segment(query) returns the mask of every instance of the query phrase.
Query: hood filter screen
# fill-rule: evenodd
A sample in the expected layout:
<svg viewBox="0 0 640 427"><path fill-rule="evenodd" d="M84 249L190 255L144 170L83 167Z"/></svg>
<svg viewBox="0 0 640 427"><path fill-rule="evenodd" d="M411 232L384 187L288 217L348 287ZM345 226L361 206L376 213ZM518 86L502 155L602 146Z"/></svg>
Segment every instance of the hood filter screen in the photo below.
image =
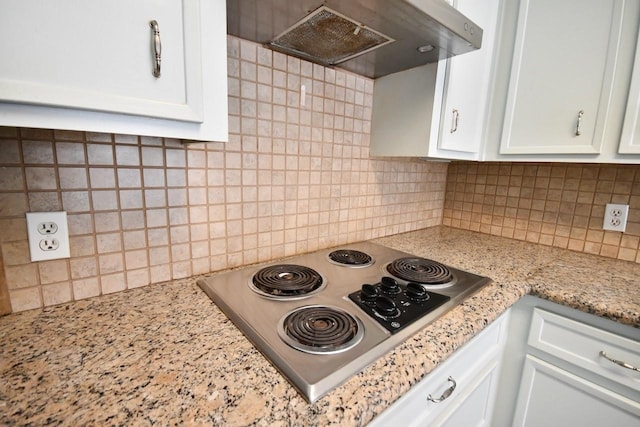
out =
<svg viewBox="0 0 640 427"><path fill-rule="evenodd" d="M360 24L326 7L322 6L295 24L268 44L274 49L326 65L335 65L363 54L394 41L394 40L374 30Z"/></svg>

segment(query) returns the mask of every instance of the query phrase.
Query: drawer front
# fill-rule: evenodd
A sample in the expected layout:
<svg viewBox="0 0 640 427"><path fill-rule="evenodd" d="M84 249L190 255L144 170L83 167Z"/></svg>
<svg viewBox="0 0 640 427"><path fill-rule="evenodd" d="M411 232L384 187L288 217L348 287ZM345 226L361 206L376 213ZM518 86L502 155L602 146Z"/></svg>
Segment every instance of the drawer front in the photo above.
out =
<svg viewBox="0 0 640 427"><path fill-rule="evenodd" d="M480 393L474 393L475 390L484 390L481 384L493 384L490 379L488 383L482 380L489 376L492 380L501 352L506 322L506 317L502 316L491 325L458 350L449 358L429 374L386 410L371 422L370 427L381 426L414 426L431 425L435 417L441 417L452 408L460 405L470 394L474 394L476 400L481 399ZM431 395L435 399L440 398L447 389L453 386L453 382L449 378L456 382L455 388L447 398L438 403L428 400L427 396ZM485 416L489 415L490 405L485 412Z"/></svg>
<svg viewBox="0 0 640 427"><path fill-rule="evenodd" d="M498 363L492 363L487 369L479 374L477 378L470 382L469 390L465 390L465 395L459 397L459 399L451 404L446 410L442 412L438 418L427 424L426 422L418 425L425 425L449 427L475 427L490 426L494 397L498 374Z"/></svg>
<svg viewBox="0 0 640 427"><path fill-rule="evenodd" d="M577 366L631 388L640 391L640 372L635 370L623 367L605 358L603 351L608 357L640 369L640 329L634 329L638 334L638 341L617 335L599 328L575 321L535 307L533 313L531 327L528 339L528 345Z"/></svg>

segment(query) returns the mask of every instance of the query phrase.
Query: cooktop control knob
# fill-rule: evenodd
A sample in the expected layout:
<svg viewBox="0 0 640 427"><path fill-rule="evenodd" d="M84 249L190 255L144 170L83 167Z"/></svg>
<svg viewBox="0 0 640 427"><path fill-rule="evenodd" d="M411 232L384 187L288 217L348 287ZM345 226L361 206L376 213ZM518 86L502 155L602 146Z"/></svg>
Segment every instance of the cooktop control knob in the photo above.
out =
<svg viewBox="0 0 640 427"><path fill-rule="evenodd" d="M363 302L375 302L378 295L378 289L374 285L368 284L363 284L360 291L360 296Z"/></svg>
<svg viewBox="0 0 640 427"><path fill-rule="evenodd" d="M381 289L383 293L391 295L395 295L401 292L401 290L396 280L390 277L383 277L381 280Z"/></svg>
<svg viewBox="0 0 640 427"><path fill-rule="evenodd" d="M399 311L396 304L394 300L389 297L385 295L381 295L376 298L375 309L376 312L385 317L393 317L398 315Z"/></svg>
<svg viewBox="0 0 640 427"><path fill-rule="evenodd" d="M414 282L407 283L406 291L406 295L411 299L420 302L427 300L430 297L424 287L419 284Z"/></svg>

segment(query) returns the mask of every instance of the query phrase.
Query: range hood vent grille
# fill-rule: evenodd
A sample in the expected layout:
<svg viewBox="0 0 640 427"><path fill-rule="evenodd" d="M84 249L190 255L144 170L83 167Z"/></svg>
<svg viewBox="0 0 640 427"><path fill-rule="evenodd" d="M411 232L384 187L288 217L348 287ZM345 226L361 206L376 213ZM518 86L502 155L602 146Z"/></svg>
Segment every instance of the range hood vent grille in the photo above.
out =
<svg viewBox="0 0 640 427"><path fill-rule="evenodd" d="M363 25L323 5L286 30L269 43L270 47L281 52L304 58L325 65L335 65L371 51L394 41L393 39L377 31Z"/></svg>

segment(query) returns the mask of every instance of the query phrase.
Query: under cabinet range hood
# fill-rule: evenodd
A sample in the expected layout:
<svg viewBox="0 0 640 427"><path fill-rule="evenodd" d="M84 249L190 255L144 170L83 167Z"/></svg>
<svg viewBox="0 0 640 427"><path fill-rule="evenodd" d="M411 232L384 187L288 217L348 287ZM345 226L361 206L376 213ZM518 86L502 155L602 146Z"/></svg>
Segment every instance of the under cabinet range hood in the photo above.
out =
<svg viewBox="0 0 640 427"><path fill-rule="evenodd" d="M376 78L479 49L482 41L482 29L443 0L227 0L227 30L230 35L264 44L272 49L326 66L337 66L367 77Z"/></svg>

